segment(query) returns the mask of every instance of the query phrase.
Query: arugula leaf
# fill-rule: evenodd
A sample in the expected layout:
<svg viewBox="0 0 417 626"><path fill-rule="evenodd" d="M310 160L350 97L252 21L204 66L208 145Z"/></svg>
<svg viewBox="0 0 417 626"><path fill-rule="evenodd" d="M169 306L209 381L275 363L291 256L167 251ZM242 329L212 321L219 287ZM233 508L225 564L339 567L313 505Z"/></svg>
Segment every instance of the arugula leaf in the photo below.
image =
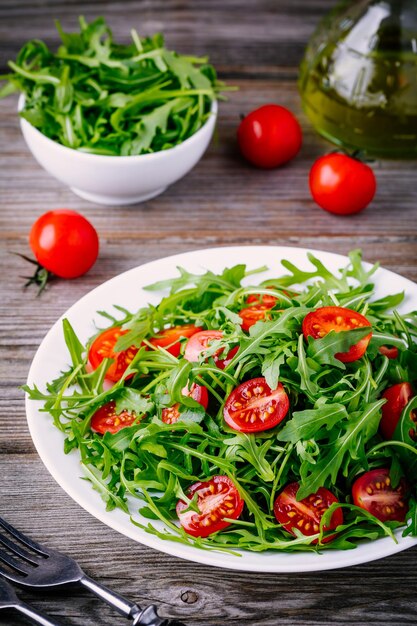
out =
<svg viewBox="0 0 417 626"><path fill-rule="evenodd" d="M301 390L305 391L310 396L308 397L313 398L319 394L319 386L311 378L317 373L310 365L309 361L307 358L304 347L304 338L302 334L298 337L298 364L295 371L299 374L301 382Z"/></svg>
<svg viewBox="0 0 417 626"><path fill-rule="evenodd" d="M334 484L338 473L347 454L349 454L351 459L358 459L364 452L365 443L376 433L381 416L380 409L386 400L380 400L367 406L365 410L357 415L351 417L345 432L334 439L330 450L314 465L304 462L300 467L301 484L297 494L297 499L300 500L317 491L320 487L326 485L329 476Z"/></svg>
<svg viewBox="0 0 417 626"><path fill-rule="evenodd" d="M348 419L348 414L345 406L340 404L325 404L314 409L306 410L293 413L292 419L288 421L282 430L278 433L277 438L281 441L296 443L301 440L316 439L321 439L320 431L329 431L342 420Z"/></svg>
<svg viewBox="0 0 417 626"><path fill-rule="evenodd" d="M370 327L360 327L355 329L337 332L332 330L322 338L316 339L309 337L307 352L308 356L312 358L319 363L332 365L341 369L347 368L339 359L335 358L335 354L348 352L350 348L365 336L370 334Z"/></svg>

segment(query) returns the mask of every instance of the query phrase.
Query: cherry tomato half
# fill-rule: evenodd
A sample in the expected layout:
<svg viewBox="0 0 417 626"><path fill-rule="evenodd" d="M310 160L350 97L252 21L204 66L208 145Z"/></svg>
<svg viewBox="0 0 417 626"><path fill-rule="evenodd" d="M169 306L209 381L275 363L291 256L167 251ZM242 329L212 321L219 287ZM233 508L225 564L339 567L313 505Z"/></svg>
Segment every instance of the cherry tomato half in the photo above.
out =
<svg viewBox="0 0 417 626"><path fill-rule="evenodd" d="M110 401L110 402L100 407L93 415L91 421L91 430L100 434L104 434L107 432L114 434L118 432L123 428L129 426L138 421L137 417L134 413L123 410L121 413L117 414L115 410L115 401Z"/></svg>
<svg viewBox="0 0 417 626"><path fill-rule="evenodd" d="M262 305L269 309L274 307L278 301L278 297L268 294L250 294L246 300L248 304Z"/></svg>
<svg viewBox="0 0 417 626"><path fill-rule="evenodd" d="M372 201L376 191L376 180L372 169L365 163L341 153L331 153L316 160L311 169L309 179L311 193L314 200L320 207L329 212L340 215L348 215L360 212Z"/></svg>
<svg viewBox="0 0 417 626"><path fill-rule="evenodd" d="M240 123L237 133L238 142L241 152L245 158L257 167L268 169L278 167L295 157L301 148L302 140L302 133L300 125L294 115L287 109L281 106L273 104L267 104L249 113Z"/></svg>
<svg viewBox="0 0 417 626"><path fill-rule="evenodd" d="M321 519L331 504L339 501L328 489L322 487L316 492L299 501L295 498L299 488L299 483L295 482L286 486L276 499L274 505L274 513L277 520L291 534L295 535L294 529L296 529L306 536L310 536L318 533L320 529L320 523ZM337 508L332 516L329 525L324 526L325 531L333 530L343 523L343 514L341 508ZM334 535L323 538L322 543L330 542L334 537ZM312 543L318 543L316 538Z"/></svg>
<svg viewBox="0 0 417 626"><path fill-rule="evenodd" d="M106 378L116 383L120 379L138 351L138 348L131 346L127 350L115 353L114 348L119 337L130 331L123 330L119 327L112 327L99 334L93 342L90 348L88 356L89 361L93 369L97 369L105 358L110 358L114 360L106 372Z"/></svg>
<svg viewBox="0 0 417 626"><path fill-rule="evenodd" d="M228 352L226 358L224 359L219 359L219 355L215 356L214 359L216 365L219 369L224 370L230 363L239 350L239 346L235 346Z"/></svg>
<svg viewBox="0 0 417 626"><path fill-rule="evenodd" d="M386 346L384 345L379 347L379 351L382 355L387 357L388 359L393 360L398 358L399 351L397 347L393 346Z"/></svg>
<svg viewBox="0 0 417 626"><path fill-rule="evenodd" d="M175 326L163 330L150 340L149 341L153 346L165 348L169 353L176 357L180 354L181 346L182 345L180 340L182 337L189 338L196 333L202 330L202 328L191 324L187 324L185 325Z"/></svg>
<svg viewBox="0 0 417 626"><path fill-rule="evenodd" d="M380 431L384 438L388 440L392 438L402 413L404 409L411 399L415 395L409 382L402 382L387 388L382 395L387 401L382 407L382 418L380 422Z"/></svg>
<svg viewBox="0 0 417 626"><path fill-rule="evenodd" d="M279 300L279 298L271 294L250 294L247 298L247 304L260 304L265 306L269 308L273 308ZM289 298L292 298L298 295L296 292L285 290L278 288L273 285L269 285L267 288L269 289L280 290L283 294Z"/></svg>
<svg viewBox="0 0 417 626"><path fill-rule="evenodd" d="M371 326L370 322L362 315L352 310L342 307L331 306L327 307L321 307L310 313L304 319L302 325L302 330L305 338L312 336L315 340L323 337L333 330L336 332L344 331L362 327ZM349 348L348 352L334 354L336 358L344 363L356 361L364 355L371 339L372 333L370 333Z"/></svg>
<svg viewBox="0 0 417 626"><path fill-rule="evenodd" d="M176 511L182 527L189 534L196 537L206 537L229 526L230 522L224 521L224 518L238 519L243 509L244 503L237 490L233 482L226 476L215 476L208 480L203 482L198 482L191 486L186 495L191 499L197 494L197 505L200 512L198 513L192 510L184 511L188 506L184 501L179 500L176 507Z"/></svg>
<svg viewBox="0 0 417 626"><path fill-rule="evenodd" d="M206 411L208 404L208 392L206 387L195 384L193 384L190 391L187 387L182 390L182 395L190 397L203 406ZM171 424L177 422L180 417L179 407L180 409L180 403L176 403L171 407L163 408L161 418L164 423Z"/></svg>
<svg viewBox="0 0 417 626"><path fill-rule="evenodd" d="M281 383L279 383L277 389L271 390L267 384L265 378L260 377L249 380L241 384L233 390L227 399L224 408L224 419L229 427L240 432L248 433L262 431L270 429L274 427L284 419L289 409L289 399Z"/></svg>
<svg viewBox="0 0 417 626"><path fill-rule="evenodd" d="M242 320L241 326L244 331L249 331L249 329L259 321L264 320L270 319L270 315L268 312L270 311L271 307L259 304L258 305L254 304L253 306L245 308L238 312Z"/></svg>
<svg viewBox="0 0 417 626"><path fill-rule="evenodd" d="M36 220L31 229L29 239L30 245L39 264L57 276L66 279L76 278L86 273L96 261L99 249L99 242L97 232L88 220L78 213L67 209L57 209L44 214Z"/></svg>
<svg viewBox="0 0 417 626"><path fill-rule="evenodd" d="M403 478L394 490L391 484L388 469L383 468L368 471L356 480L352 487L352 497L355 505L362 508L370 513L382 522L391 521L404 522L408 509L408 501L406 495L407 487Z"/></svg>
<svg viewBox="0 0 417 626"><path fill-rule="evenodd" d="M184 358L191 362L198 362L201 354L202 354L209 349L212 342L217 341L223 338L223 334L222 331L214 330L206 330L196 333L189 339L186 345L184 353ZM229 351L224 359L220 358L224 351L223 347L218 349L211 357L214 361L217 367L224 369L231 361L238 350L238 345Z"/></svg>

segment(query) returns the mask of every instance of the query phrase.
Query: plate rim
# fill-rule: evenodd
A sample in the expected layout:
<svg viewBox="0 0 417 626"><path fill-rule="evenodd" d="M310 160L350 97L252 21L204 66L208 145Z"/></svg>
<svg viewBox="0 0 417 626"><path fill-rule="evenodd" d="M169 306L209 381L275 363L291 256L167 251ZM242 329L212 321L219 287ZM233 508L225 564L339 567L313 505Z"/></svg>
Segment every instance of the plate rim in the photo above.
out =
<svg viewBox="0 0 417 626"><path fill-rule="evenodd" d="M57 483L78 505L107 526L134 541L163 553L197 563L232 570L263 573L296 573L331 570L371 562L405 550L417 544L417 537L401 537L401 530L396 532L398 544L388 537L380 538L351 550L324 551L323 553L307 552L283 553L278 551L262 552L241 551L243 556L235 556L223 553L217 550L205 550L160 538L134 526L127 515L120 510L106 511L104 503L99 494L88 484L91 497L86 499L80 496L77 488L81 476L64 478L51 459L44 451L43 444L36 429L40 403L29 399L26 392L25 403L26 414L29 431L37 452L45 467ZM61 326L63 320L96 295L100 290L109 288L116 282L127 279L139 271L145 271L151 266L200 255L221 253L226 255L249 250L253 253L262 251L275 252L279 263L285 257L285 253L303 255L307 258L308 253L330 257L341 265L350 261L347 255L300 246L262 245L250 245L206 247L157 258L129 269L99 284L71 305L54 323L43 338L33 358L28 374L26 384L30 385L36 382L34 376L46 342ZM383 267L379 267L377 273L382 272L392 278L400 278L417 294L417 284L409 279ZM63 435L51 424L50 415L47 422L58 434ZM299 559L290 557L305 557L305 562L300 566ZM370 554L364 554L364 547L370 548ZM64 457L63 438L60 454ZM364 261L365 268L373 265ZM256 564L263 556L262 565ZM229 262L225 258L224 268ZM73 454L80 454L74 449Z"/></svg>

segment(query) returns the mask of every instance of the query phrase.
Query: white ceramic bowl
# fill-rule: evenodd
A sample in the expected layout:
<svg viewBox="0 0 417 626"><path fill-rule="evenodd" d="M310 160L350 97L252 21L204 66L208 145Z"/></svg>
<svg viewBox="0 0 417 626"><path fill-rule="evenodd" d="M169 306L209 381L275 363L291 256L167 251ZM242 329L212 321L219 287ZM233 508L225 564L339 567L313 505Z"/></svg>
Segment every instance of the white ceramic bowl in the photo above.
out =
<svg viewBox="0 0 417 626"><path fill-rule="evenodd" d="M108 156L85 153L66 147L48 138L24 119L20 119L21 129L26 142L33 155L40 165L53 176L70 187L74 193L89 201L106 205L122 205L139 203L161 194L167 187L180 179L194 167L205 151L211 139L216 122L218 106L217 102L213 102L210 116L204 126L182 143L170 149L150 154L134 156ZM19 99L19 111L24 107L24 95Z"/></svg>

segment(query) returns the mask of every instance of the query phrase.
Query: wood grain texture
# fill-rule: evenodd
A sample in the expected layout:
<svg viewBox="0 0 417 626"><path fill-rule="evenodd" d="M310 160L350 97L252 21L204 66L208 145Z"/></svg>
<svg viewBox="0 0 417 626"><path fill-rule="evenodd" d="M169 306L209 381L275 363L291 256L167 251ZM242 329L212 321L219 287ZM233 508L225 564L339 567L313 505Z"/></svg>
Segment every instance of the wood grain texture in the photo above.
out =
<svg viewBox="0 0 417 626"><path fill-rule="evenodd" d="M1 429L0 434L1 512L20 529L76 557L89 574L143 604L156 602L166 615L181 617L189 626L303 626L340 625L371 626L417 624L417 601L415 593L417 548L368 565L322 573L291 575L258 575L223 571L176 559L134 543L99 523L70 499L47 473L34 449L26 425L23 394L17 389L25 380L34 351L54 321L73 303L102 281L139 264L163 256L205 247L254 244L303 246L345 253L353 247L362 247L367 261L381 260L385 266L417 281L417 246L415 162L374 162L378 182L378 197L363 214L347 219L336 218L315 207L309 195L307 177L312 160L329 146L315 135L302 113L296 87L297 69L307 39L318 20L334 3L330 0L133 0L123 2L90 0L2 0L0 7L0 73L6 71L8 58L14 58L23 42L34 37L45 39L52 47L58 43L52 20L57 16L67 27L76 26L77 15L106 15L119 39L126 40L132 25L144 34L164 30L169 46L187 53L209 54L221 76L240 87L220 109L217 138L195 170L161 196L140 206L109 209L83 202L42 170L28 153L18 127L15 97L0 102L0 257L1 261L0 342ZM87 276L72 282L57 282L40 298L22 289L20 276L28 270L14 252L28 253L27 237L31 224L45 210L62 206L80 210L95 224L101 238L101 258ZM255 170L242 161L236 150L235 135L239 114L271 100L290 107L301 118L305 142L299 157L286 167L268 172ZM80 591L39 597L22 591L22 597L69 625L95 626L101 624L117 626L127 623L89 595ZM14 615L0 613L0 625L21 626L26 623Z"/></svg>

